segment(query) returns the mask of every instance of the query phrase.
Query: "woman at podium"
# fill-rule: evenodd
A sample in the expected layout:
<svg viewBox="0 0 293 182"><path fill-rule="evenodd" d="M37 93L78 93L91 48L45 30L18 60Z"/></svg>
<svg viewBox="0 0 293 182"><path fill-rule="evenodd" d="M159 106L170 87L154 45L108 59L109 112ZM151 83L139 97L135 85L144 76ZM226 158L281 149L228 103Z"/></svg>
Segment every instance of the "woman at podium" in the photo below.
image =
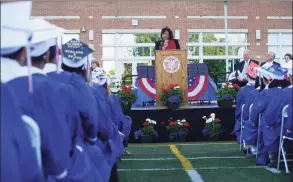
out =
<svg viewBox="0 0 293 182"><path fill-rule="evenodd" d="M174 39L173 33L172 32L170 28L166 27L162 29L161 34L161 40L157 41L155 44L155 50L173 50L180 49L180 46L178 40Z"/></svg>

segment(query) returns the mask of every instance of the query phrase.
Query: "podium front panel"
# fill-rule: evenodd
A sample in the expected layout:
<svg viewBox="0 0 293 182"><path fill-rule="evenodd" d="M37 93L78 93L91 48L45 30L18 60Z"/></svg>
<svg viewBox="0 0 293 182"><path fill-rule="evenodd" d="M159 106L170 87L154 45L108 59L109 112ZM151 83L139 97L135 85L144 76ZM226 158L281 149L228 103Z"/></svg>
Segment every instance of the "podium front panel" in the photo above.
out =
<svg viewBox="0 0 293 182"><path fill-rule="evenodd" d="M163 106L160 100L160 97L162 92L164 88L168 88L170 84L178 84L183 94L183 101L180 107L189 105L188 104L188 97L187 66L187 51L185 50L169 50L167 51L156 51L156 83L157 107L161 107Z"/></svg>

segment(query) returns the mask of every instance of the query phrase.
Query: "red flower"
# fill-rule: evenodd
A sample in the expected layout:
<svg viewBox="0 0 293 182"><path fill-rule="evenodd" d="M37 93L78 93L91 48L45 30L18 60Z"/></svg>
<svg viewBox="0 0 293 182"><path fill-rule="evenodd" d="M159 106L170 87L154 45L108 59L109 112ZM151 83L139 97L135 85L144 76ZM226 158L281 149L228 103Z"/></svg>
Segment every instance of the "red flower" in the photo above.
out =
<svg viewBox="0 0 293 182"><path fill-rule="evenodd" d="M176 122L172 121L172 123L171 121L169 125L172 126L178 124Z"/></svg>
<svg viewBox="0 0 293 182"><path fill-rule="evenodd" d="M147 127L145 126L149 126L149 123L148 122L144 122L143 125L143 126Z"/></svg>
<svg viewBox="0 0 293 182"><path fill-rule="evenodd" d="M177 87L180 85L178 84L173 85L176 87Z"/></svg>
<svg viewBox="0 0 293 182"><path fill-rule="evenodd" d="M189 122L185 122L184 124L183 122L183 126L188 128L189 126L190 128L190 123Z"/></svg>
<svg viewBox="0 0 293 182"><path fill-rule="evenodd" d="M168 88L165 88L164 87L163 92L167 93L169 90Z"/></svg>
<svg viewBox="0 0 293 182"><path fill-rule="evenodd" d="M241 87L237 84L233 84L233 87L237 89L238 91Z"/></svg>
<svg viewBox="0 0 293 182"><path fill-rule="evenodd" d="M218 118L215 119L216 122L219 122L222 121Z"/></svg>
<svg viewBox="0 0 293 182"><path fill-rule="evenodd" d="M170 84L169 87L171 89L173 89L175 87L174 84Z"/></svg>

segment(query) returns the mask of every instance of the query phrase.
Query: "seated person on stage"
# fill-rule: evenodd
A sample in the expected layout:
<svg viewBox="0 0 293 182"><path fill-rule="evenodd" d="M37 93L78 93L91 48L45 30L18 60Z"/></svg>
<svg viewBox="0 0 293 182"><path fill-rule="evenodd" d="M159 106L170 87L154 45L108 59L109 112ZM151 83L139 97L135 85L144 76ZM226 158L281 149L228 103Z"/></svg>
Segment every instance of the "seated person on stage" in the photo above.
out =
<svg viewBox="0 0 293 182"><path fill-rule="evenodd" d="M248 81L246 78L247 68L249 64L253 62L254 63L258 65L259 64L258 61L254 60L251 59L251 54L250 50L244 50L243 55L244 60L239 63L235 66L235 71L232 73L231 74L229 79L232 84L237 84L241 87L246 86L246 85Z"/></svg>
<svg viewBox="0 0 293 182"><path fill-rule="evenodd" d="M251 113L251 122L254 124L251 126L258 128L259 136L257 139L259 143L258 144L259 148L258 149L258 153L259 153L256 164L260 165L267 165L269 162L269 157L268 152L265 147L264 138L265 138L264 133L264 132L266 125L266 121L264 115L264 114L267 110L268 106L274 103L271 103L272 99L278 94L282 94L282 87L284 87L282 80L275 79L274 75L271 72L280 68L280 66L276 65L274 65L268 68L264 68L262 67L260 71L263 78L263 82L265 85L265 89L262 90L259 94L258 98L253 103L253 105ZM260 120L260 125L258 125L259 119L259 114L261 114L262 112L263 114Z"/></svg>
<svg viewBox="0 0 293 182"><path fill-rule="evenodd" d="M286 135L292 136L292 128L289 128L285 127L291 124L287 123L284 123L284 128L281 128L282 118L282 111L285 106L289 104L293 105L292 104L292 84L290 87L284 88L282 93L278 94L275 95L264 113L265 120L266 122L264 128L264 144L267 151L269 152L270 156L270 162L269 167L273 167L276 168L277 164L277 156L279 147L280 133L281 129L283 129L283 134ZM278 70L273 71L272 76L274 79L283 80L286 73L287 69L278 69Z"/></svg>
<svg viewBox="0 0 293 182"><path fill-rule="evenodd" d="M236 99L236 103L235 118L236 124L235 122L234 132L237 138L238 143L240 143L241 122L241 112L242 106L249 97L250 95L249 96L250 91L254 90L255 88L255 82L256 74L247 67L246 76L247 84L238 91Z"/></svg>

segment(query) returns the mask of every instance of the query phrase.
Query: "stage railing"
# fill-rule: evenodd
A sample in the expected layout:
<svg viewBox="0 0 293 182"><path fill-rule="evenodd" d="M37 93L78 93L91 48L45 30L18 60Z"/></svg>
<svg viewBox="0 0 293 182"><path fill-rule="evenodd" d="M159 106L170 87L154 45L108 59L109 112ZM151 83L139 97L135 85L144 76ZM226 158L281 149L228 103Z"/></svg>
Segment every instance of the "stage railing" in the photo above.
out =
<svg viewBox="0 0 293 182"><path fill-rule="evenodd" d="M222 86L221 85L226 83L228 73L229 75L230 73L231 72L221 73L216 73L210 72L209 75L213 80L218 87L218 88ZM139 75L125 75L123 78L123 85L129 85L133 84L132 81L133 81L133 77L137 77ZM128 78L130 79L127 79Z"/></svg>

